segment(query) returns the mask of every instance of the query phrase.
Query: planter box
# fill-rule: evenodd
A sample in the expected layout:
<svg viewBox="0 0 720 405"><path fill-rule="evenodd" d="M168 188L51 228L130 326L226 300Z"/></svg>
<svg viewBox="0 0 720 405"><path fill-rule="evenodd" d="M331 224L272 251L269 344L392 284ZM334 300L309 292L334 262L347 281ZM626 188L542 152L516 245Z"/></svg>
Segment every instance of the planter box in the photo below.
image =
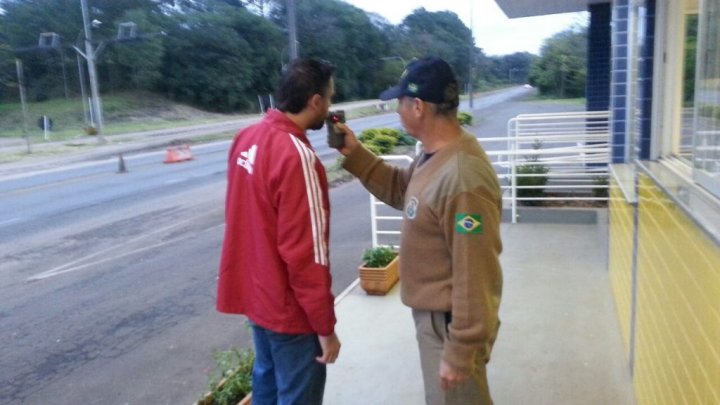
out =
<svg viewBox="0 0 720 405"><path fill-rule="evenodd" d="M358 268L361 287L370 295L386 295L398 280L399 276L398 270L399 264L399 256L396 256L386 267L380 268L373 268L365 267L365 263Z"/></svg>

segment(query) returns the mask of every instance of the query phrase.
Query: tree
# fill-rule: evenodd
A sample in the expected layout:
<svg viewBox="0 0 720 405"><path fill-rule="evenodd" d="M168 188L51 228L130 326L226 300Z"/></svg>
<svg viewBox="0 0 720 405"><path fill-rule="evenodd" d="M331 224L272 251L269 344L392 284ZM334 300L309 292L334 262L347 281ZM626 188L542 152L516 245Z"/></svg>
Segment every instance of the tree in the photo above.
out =
<svg viewBox="0 0 720 405"><path fill-rule="evenodd" d="M536 57L535 55L525 52L512 53L514 54L490 57L491 61L489 67L492 80L497 83L527 83L531 66Z"/></svg>
<svg viewBox="0 0 720 405"><path fill-rule="evenodd" d="M446 11L436 12L430 12L422 8L418 8L405 18L400 27L402 36L397 43L405 50L404 55L414 57L433 55L445 59L453 68L461 84L468 83L471 49L475 49L471 31L462 22L455 13Z"/></svg>
<svg viewBox="0 0 720 405"><path fill-rule="evenodd" d="M173 16L177 22L169 28L163 67L163 89L172 97L216 111L232 111L253 108L258 92L264 92L274 87L274 80L279 70L280 35L278 29L268 21L244 9L226 5L214 12L198 11L179 13Z"/></svg>
<svg viewBox="0 0 720 405"><path fill-rule="evenodd" d="M304 0L296 5L297 20L304 22L297 25L300 56L324 58L336 65L336 100L344 100L358 98L374 98L382 88L378 84L378 73L384 62L381 58L387 56L390 48L387 40L382 34L381 30L371 22L367 14L360 9L338 0ZM286 12L284 4L273 12L273 20L279 25L286 29Z"/></svg>
<svg viewBox="0 0 720 405"><path fill-rule="evenodd" d="M5 44L0 41L0 100L4 99L4 95L8 89L16 85L16 76L13 69L14 67L13 60L10 48Z"/></svg>
<svg viewBox="0 0 720 405"><path fill-rule="evenodd" d="M587 28L575 27L559 33L546 40L542 46L540 58L532 65L530 75L530 83L538 87L541 94L561 97L583 97L585 92L587 53Z"/></svg>
<svg viewBox="0 0 720 405"><path fill-rule="evenodd" d="M140 9L126 11L117 23L130 22L136 23L139 37L137 40L124 41L113 48L108 58L113 60L121 71L122 83L131 83L137 89L154 90L162 78L161 69L165 48L160 33L163 32L163 27L155 21L160 17L150 15L146 10Z"/></svg>

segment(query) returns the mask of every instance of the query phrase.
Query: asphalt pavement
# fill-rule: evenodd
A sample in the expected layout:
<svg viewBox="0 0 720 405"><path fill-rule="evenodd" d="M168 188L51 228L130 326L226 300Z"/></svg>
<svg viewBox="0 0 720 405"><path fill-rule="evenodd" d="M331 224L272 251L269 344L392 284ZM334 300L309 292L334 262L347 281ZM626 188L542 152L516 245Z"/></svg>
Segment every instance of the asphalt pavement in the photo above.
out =
<svg viewBox="0 0 720 405"><path fill-rule="evenodd" d="M392 294L385 299L367 301L360 291L352 285L352 279L342 281L332 289L339 297L337 308L340 320L339 329L346 348L344 360L332 368L328 386L328 398L336 398L326 403L348 404L355 403L339 399L351 394L358 398L364 398L371 391L388 394L388 390L398 393L410 392L406 398L419 398L416 374L412 369L401 374L394 374L404 367L387 366L388 362L412 367L414 358L411 330L407 328L407 319L401 318L406 310L397 300L397 296ZM134 371L134 367L157 360L159 356L190 356L196 363L201 364L204 353L192 353L199 339L207 339L207 345L220 344L221 329L238 328L229 318L212 314L211 297L206 297L204 304L198 303L190 307L181 295L191 293L202 296L205 289L212 289L213 280L200 273L201 284L194 283L191 279L176 282L177 292L167 292L167 298L161 286L176 271L179 277L181 269L168 266L169 259L162 256L142 255L143 268L156 269L151 278L142 275L142 268L134 270L139 272L137 280L146 280L140 285L133 285L138 281L122 280L122 288L134 289L140 287L152 291L149 286L155 286L158 296L149 305L148 319L123 318L118 315L109 318L99 326L104 325L117 346L130 349L127 345L142 345L135 337L128 340L129 335L117 335L113 328L128 327L143 331L139 338L143 336L151 345L133 353L131 359L115 372L118 378L130 378L138 387L142 387L144 381L155 381L157 377ZM204 126L167 131L153 131L142 133L108 136L109 143L99 145L95 137L83 137L72 141L73 145L83 143L81 147L67 147L66 142L51 142L33 145L35 153L14 161L0 162L0 181L47 173L73 166L89 164L102 160L112 163L117 161L121 153L127 156L149 151L161 151L169 145L186 139L194 134L217 130ZM339 185L331 191L332 216L331 247L331 261L337 273L348 275L354 274L362 250L370 245L369 208L369 196L356 181ZM523 328L529 313L523 312L523 308L531 307L542 309L542 302L511 301L513 296L538 297L539 291L521 290L514 291L511 286L509 302L504 308L513 308L513 313L505 317L506 333L510 333L500 350L500 359L496 358L497 369L490 374L499 375L511 385L515 378L520 379L530 377L537 382L536 394L543 398L554 398L550 396L543 396L543 389L553 389L562 376L548 379L537 373L533 376L521 375L523 368L530 367L536 371L557 373L563 370L547 367L546 360L552 362L553 358L537 358L535 363L528 363L529 358L512 358L517 351L515 344L522 345L523 337L534 332ZM521 113L538 113L583 110L584 106L577 104L568 104L538 101L524 97L530 93L525 89L521 89L507 99L486 102L489 97L495 97L498 93L489 94L475 99L474 122L468 129L479 137L496 137L505 135L507 120ZM509 278L515 284L527 285L538 266L527 266L532 261L549 256L548 268L552 268L552 254L562 254L549 250L547 256L537 252L529 256L516 256L512 251L529 253L524 245L542 237L544 231L560 232L560 229L548 228L543 225L536 225L531 229L520 227L510 228L505 224L505 234L513 240L507 245L511 247L504 256L509 269L524 268L524 272L513 273ZM82 356L91 360L100 355L103 348L92 342L64 342L63 337L57 342L70 345L59 357L51 353L45 364L47 371L34 373L27 376L40 379L47 373L64 373L65 369L59 361L68 356ZM184 365L182 369L175 370L168 376L179 383L174 388L185 395L173 395L172 398L185 398L180 402L196 397L201 388L198 383L202 376L187 377L188 373L197 374L199 370L193 370ZM70 387L83 392L101 394L103 381L107 381L108 371L100 367L75 372L85 376L86 387ZM393 381L394 385L384 390L372 387L350 390L342 378L359 379L363 374L362 368L374 376L375 380ZM147 321L158 322L157 328L165 326L177 329L182 328L187 338L170 345L164 345L164 339L157 335L159 329L144 330ZM23 154L25 147L22 140L0 142L0 154ZM86 311L84 304L100 306L112 314L115 303L104 302L102 296L93 296L84 300L77 310ZM172 258L188 264L188 268L203 268L208 266L200 257L189 257ZM203 314L184 325L171 323L184 311ZM558 238L558 247L583 235L588 231L595 232L593 228L578 228L569 235L569 239ZM207 223L221 222L221 211L214 208L212 212L198 212L193 215L211 216ZM608 340L613 346L609 349L614 353L618 352L616 336L610 330L597 336ZM105 389L119 400L128 397L124 393L127 388L114 386ZM587 288L605 288L605 281L599 273L589 279L593 284ZM256 121L260 116L234 121L228 125L236 129ZM574 350L581 351L585 346L598 344L597 350L608 349L598 342L582 340ZM67 243L82 243L92 246L96 236L86 240L79 236L67 239ZM558 392L568 392L576 381L571 374L567 379L568 384L554 390ZM211 251L217 248L217 239L209 239L199 248ZM139 313L141 304L129 294L124 305L136 307ZM539 344L547 343L552 338L569 339L566 335L558 337L538 335ZM617 369L618 361L614 358L608 362L610 369L604 368L602 372L607 373ZM150 230L151 225L139 215L132 220ZM202 198L220 201L221 195L216 190ZM385 314L380 323L373 323L372 316L379 312ZM104 281L99 276L84 282L87 286ZM519 399L508 390L498 398ZM607 374L613 383L622 378L621 374ZM577 324L580 311L566 319ZM606 317L608 305L607 301L602 301L600 307ZM397 384L399 376L410 378L407 384ZM357 105L379 105L377 100L370 100ZM205 322L199 322L204 318L217 326L208 329ZM61 398L72 398L72 394L57 396L59 403L65 403ZM172 207L178 203L168 196L167 206ZM588 403L629 403L625 399L614 402L583 402ZM568 301L568 305L588 305L584 302ZM56 254L61 255L65 246L56 246ZM52 307L56 298L40 304ZM380 117L393 115L379 108ZM350 109L352 105L335 105L334 108ZM398 352L392 343L402 344L403 350ZM532 390L523 400L532 402ZM548 290L540 292L549 296L558 297ZM107 229L108 233L124 230L122 228ZM168 230L168 235L161 238L173 238L172 230ZM137 240L138 249L143 249L143 241ZM564 362L572 363L572 357L563 357ZM574 256L568 266L576 264L573 260L582 260ZM77 319L76 324L82 318L70 316L67 320ZM546 310L556 311L558 303ZM608 326L608 318L602 318L603 325ZM217 234L217 228L208 228L207 230ZM559 281L563 276L559 274L552 281ZM599 256L587 255L587 260L603 256ZM364 331L368 339L358 338ZM588 242L588 249L592 249L593 239ZM65 295L74 290L63 288ZM87 221L97 221L102 218L88 218ZM33 273L36 269L27 269L26 274ZM190 245L194 240L180 241ZM546 315L543 308L537 316ZM507 357L510 363L504 363L502 357ZM378 403L411 403L387 401ZM590 269L583 264L576 268ZM365 243L356 242L357 237L361 238ZM119 271L117 277L130 269ZM116 403L111 401L86 403ZM62 283L70 283L73 279L69 278ZM547 319L548 324L559 320ZM562 323L552 327L564 328ZM146 389L151 390L149 383L145 383ZM550 385L552 388L543 388L543 384ZM554 346L552 352L562 348ZM153 358L142 353L152 353ZM510 371L519 375L507 375ZM49 155L49 151L60 152ZM582 377L591 380L590 375ZM188 202L188 210L193 209ZM542 268L544 262L537 263ZM38 288L43 284L33 284ZM4 316L0 310L0 320ZM545 403L564 403L558 401ZM389 350L383 351L384 346ZM528 235L528 239L521 236Z"/></svg>

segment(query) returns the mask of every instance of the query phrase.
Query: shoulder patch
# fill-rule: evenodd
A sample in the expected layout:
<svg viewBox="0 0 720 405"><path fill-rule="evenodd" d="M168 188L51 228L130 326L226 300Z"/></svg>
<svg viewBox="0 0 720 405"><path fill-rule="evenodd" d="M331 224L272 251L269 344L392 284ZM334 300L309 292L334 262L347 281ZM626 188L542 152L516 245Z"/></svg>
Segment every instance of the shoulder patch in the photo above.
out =
<svg viewBox="0 0 720 405"><path fill-rule="evenodd" d="M405 209L405 213L408 219L415 219L416 216L419 203L418 199L415 197L411 197Z"/></svg>
<svg viewBox="0 0 720 405"><path fill-rule="evenodd" d="M478 214L473 214L461 213L455 215L455 229L456 233L463 234L483 234L483 221L482 216Z"/></svg>

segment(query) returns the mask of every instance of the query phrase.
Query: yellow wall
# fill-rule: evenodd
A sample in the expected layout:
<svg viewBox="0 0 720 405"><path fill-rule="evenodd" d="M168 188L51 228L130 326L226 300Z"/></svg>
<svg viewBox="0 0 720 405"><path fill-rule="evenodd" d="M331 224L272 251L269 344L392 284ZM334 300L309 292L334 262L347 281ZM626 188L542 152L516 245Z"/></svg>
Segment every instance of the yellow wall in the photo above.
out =
<svg viewBox="0 0 720 405"><path fill-rule="evenodd" d="M612 179L610 186L609 237L609 276L614 293L615 303L626 351L626 359L629 360L630 340L632 271L633 239L633 213L634 207L626 201L616 181Z"/></svg>
<svg viewBox="0 0 720 405"><path fill-rule="evenodd" d="M637 401L639 405L682 404L720 405L720 247L702 232L647 176L641 175L639 195L639 228L637 274L637 314L634 383Z"/></svg>

